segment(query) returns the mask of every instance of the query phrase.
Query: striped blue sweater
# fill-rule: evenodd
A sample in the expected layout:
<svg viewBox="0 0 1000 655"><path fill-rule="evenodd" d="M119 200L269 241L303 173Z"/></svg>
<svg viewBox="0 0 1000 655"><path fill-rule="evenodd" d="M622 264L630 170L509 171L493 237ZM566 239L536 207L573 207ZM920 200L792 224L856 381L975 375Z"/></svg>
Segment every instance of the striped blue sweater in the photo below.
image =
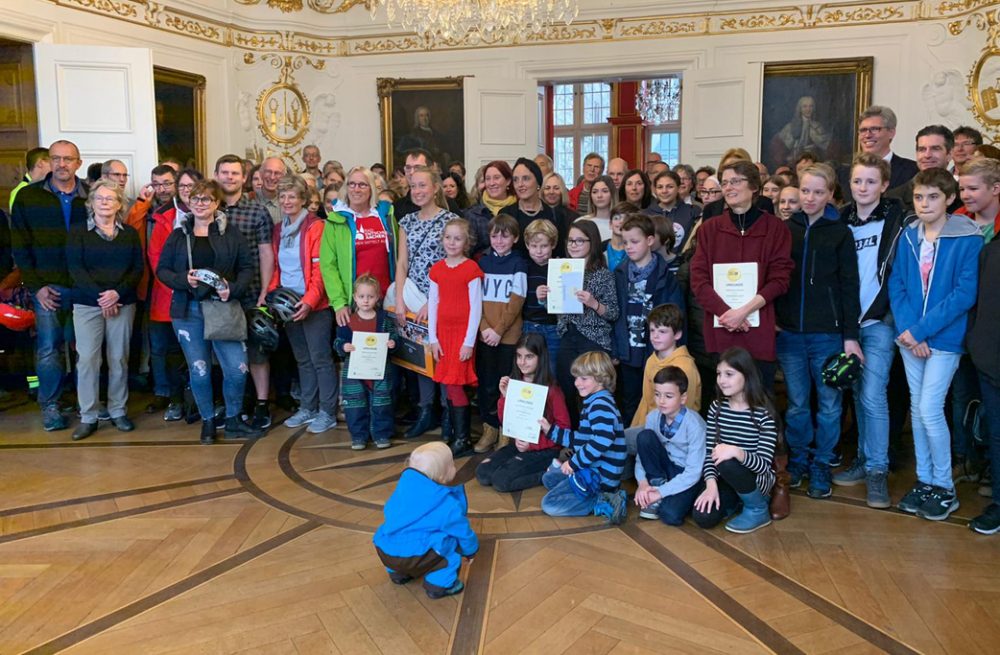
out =
<svg viewBox="0 0 1000 655"><path fill-rule="evenodd" d="M584 397L579 424L579 428L575 430L553 426L549 436L553 441L563 447L573 448L575 452L570 461L571 467L576 471L587 468L595 470L600 476L601 491L612 492L618 489L627 454L623 424L612 394L605 389Z"/></svg>

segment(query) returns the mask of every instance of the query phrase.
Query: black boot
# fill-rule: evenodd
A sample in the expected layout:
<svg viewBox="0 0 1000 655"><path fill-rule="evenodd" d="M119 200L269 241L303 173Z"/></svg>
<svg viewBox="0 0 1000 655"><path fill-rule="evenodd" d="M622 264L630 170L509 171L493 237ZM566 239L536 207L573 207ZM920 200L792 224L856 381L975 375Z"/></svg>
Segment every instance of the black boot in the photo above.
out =
<svg viewBox="0 0 1000 655"><path fill-rule="evenodd" d="M446 443L450 444L454 438L454 426L451 414L451 403L446 401L446 405L442 408L441 421L441 439Z"/></svg>
<svg viewBox="0 0 1000 655"><path fill-rule="evenodd" d="M225 418L224 439L257 438L261 436L262 432L245 423L239 416Z"/></svg>
<svg viewBox="0 0 1000 655"><path fill-rule="evenodd" d="M450 406L450 409L454 431L454 438L450 445L452 453L455 458L471 455L474 451L470 442L470 427L471 417L470 406L466 405L461 407Z"/></svg>
<svg viewBox="0 0 1000 655"><path fill-rule="evenodd" d="M416 423L404 434L405 438L409 439L413 439L421 436L427 432L439 426L435 418L432 406L422 406Z"/></svg>
<svg viewBox="0 0 1000 655"><path fill-rule="evenodd" d="M206 420L202 421L201 436L201 444L210 445L214 443L216 431L214 420Z"/></svg>

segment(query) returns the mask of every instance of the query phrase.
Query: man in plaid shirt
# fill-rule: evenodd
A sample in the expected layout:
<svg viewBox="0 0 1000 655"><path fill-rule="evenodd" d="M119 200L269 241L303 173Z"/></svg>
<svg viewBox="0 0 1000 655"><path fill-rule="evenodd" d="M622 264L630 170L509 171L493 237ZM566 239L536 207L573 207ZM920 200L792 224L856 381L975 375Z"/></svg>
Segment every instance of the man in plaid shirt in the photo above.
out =
<svg viewBox="0 0 1000 655"><path fill-rule="evenodd" d="M218 158L215 168L215 179L222 187L225 203L223 210L229 222L237 227L247 242L256 265L250 287L250 296L258 307L265 304L266 291L275 268L274 253L271 245L273 224L269 214L261 204L250 199L243 191L245 177L242 161L237 155L229 154ZM271 419L268 405L270 368L268 355L262 351L252 339L248 338L247 347L250 372L258 396L251 425L257 429L264 430L270 427Z"/></svg>

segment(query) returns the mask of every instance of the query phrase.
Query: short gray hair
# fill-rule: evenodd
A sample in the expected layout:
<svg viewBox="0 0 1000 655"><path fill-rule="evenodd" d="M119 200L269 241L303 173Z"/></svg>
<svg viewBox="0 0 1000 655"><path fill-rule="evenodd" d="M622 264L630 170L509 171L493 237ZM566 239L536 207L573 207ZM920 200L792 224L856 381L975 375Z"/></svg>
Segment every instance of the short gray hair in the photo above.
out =
<svg viewBox="0 0 1000 655"><path fill-rule="evenodd" d="M893 110L884 106L872 105L862 113L859 120L862 121L869 118L878 117L882 119L885 127L893 131L897 125L897 117Z"/></svg>
<svg viewBox="0 0 1000 655"><path fill-rule="evenodd" d="M114 163L121 164L127 171L127 166L120 160L114 159L110 159L102 163L101 168L101 173L102 177L108 177L111 173L111 168Z"/></svg>

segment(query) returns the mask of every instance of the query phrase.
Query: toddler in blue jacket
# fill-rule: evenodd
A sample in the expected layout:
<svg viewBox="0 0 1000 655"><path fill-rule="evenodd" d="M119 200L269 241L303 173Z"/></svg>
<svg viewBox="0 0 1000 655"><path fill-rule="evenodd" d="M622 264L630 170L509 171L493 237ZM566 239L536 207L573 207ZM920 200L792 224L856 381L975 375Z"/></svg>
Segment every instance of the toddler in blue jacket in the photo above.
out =
<svg viewBox="0 0 1000 655"><path fill-rule="evenodd" d="M384 521L373 536L376 550L394 584L405 584L417 577L424 577L424 588L429 598L436 599L460 593L465 587L458 577L462 556L471 560L478 550L478 540L467 519L468 502L463 486L447 486L457 474L450 448L442 442L432 442L420 446L411 453L408 467L402 474L395 490L384 507Z"/></svg>

